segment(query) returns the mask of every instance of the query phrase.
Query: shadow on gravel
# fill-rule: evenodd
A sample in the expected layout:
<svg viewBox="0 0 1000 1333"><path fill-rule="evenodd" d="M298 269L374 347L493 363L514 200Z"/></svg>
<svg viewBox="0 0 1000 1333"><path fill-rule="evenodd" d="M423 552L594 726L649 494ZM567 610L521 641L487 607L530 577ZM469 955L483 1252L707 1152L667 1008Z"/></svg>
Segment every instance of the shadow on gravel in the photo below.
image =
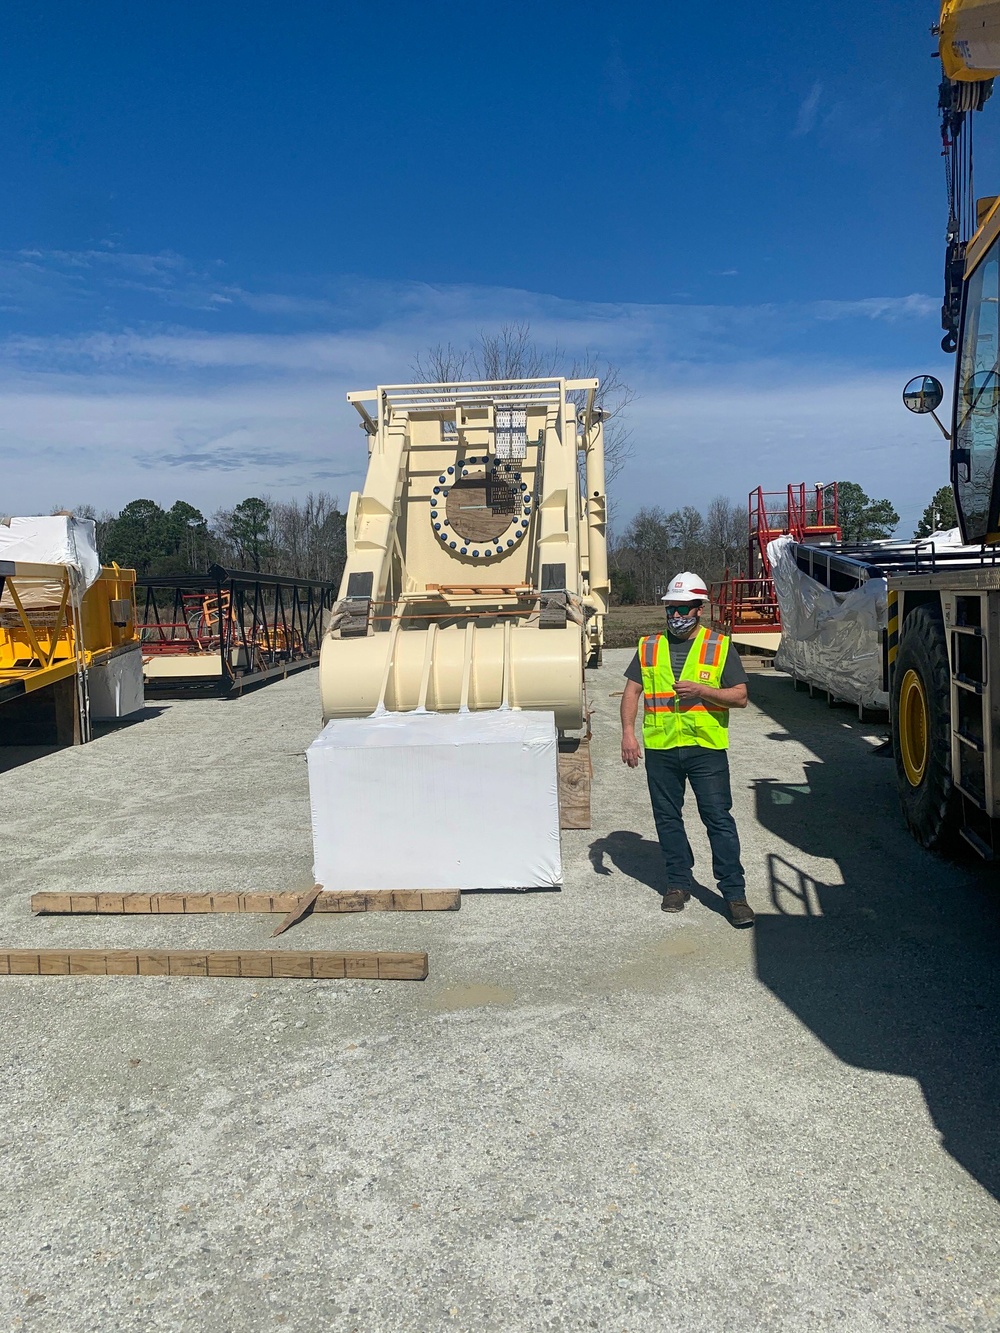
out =
<svg viewBox="0 0 1000 1333"><path fill-rule="evenodd" d="M856 728L844 725L845 716L794 692L790 682L776 677L754 681L753 701L818 757L806 765L806 783L784 784L763 779L754 783L759 824L807 855L836 860L843 885L818 883L788 856L767 856L768 887L776 914L758 916L755 944L759 978L842 1060L858 1067L917 1079L946 1150L985 1188L1000 1199L1000 898L996 868L948 862L921 849L906 833L896 802L893 768L866 751Z"/></svg>
<svg viewBox="0 0 1000 1333"><path fill-rule="evenodd" d="M67 745L45 744L7 744L0 732L0 774L10 771L71 747ZM143 711L134 716L106 722L94 722L92 729L92 742L97 742L120 731L141 725L145 721L160 715L166 710L160 707L151 706L147 703Z"/></svg>
<svg viewBox="0 0 1000 1333"><path fill-rule="evenodd" d="M662 897L666 887L661 853L658 842L647 840L638 832L619 830L595 841L590 845L589 858L595 874L606 876L612 873L605 859L624 875L645 885ZM708 909L727 918L722 896L695 882L692 887L692 896Z"/></svg>

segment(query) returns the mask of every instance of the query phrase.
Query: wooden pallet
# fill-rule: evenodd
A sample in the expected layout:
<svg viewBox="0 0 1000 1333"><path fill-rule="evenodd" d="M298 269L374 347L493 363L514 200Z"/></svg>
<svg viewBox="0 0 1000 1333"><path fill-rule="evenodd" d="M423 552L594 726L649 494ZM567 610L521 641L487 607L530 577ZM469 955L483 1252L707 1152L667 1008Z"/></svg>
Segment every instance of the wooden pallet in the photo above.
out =
<svg viewBox="0 0 1000 1333"><path fill-rule="evenodd" d="M44 914L145 914L292 913L300 905L305 895L291 892L269 894L256 892L189 893L181 892L149 893L109 893L89 894L38 892L31 896L31 911ZM462 896L458 890L397 890L364 892L320 892L312 906L313 911L335 913L389 911L459 910Z"/></svg>
<svg viewBox="0 0 1000 1333"><path fill-rule="evenodd" d="M424 952L307 952L289 951L99 950L22 949L0 951L0 975L39 976L188 976L268 979L331 979L424 980L428 974L428 955Z"/></svg>

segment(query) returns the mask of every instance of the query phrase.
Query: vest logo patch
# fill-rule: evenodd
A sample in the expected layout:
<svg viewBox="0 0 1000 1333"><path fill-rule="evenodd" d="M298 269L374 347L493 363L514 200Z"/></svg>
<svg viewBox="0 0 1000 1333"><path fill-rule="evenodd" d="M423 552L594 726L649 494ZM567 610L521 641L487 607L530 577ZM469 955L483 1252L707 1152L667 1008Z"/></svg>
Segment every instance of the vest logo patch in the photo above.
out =
<svg viewBox="0 0 1000 1333"><path fill-rule="evenodd" d="M699 673L699 679L703 681L709 681L711 678L711 673L707 670L701 670Z"/></svg>

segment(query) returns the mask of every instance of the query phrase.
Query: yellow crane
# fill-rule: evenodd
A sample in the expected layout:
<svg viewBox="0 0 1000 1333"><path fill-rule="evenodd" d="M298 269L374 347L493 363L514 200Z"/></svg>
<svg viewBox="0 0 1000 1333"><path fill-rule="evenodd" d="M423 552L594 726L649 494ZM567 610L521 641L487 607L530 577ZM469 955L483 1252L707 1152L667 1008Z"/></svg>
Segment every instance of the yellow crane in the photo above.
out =
<svg viewBox="0 0 1000 1333"><path fill-rule="evenodd" d="M938 422L949 441L951 478L964 543L982 548L980 554L888 577L888 672L893 744L901 806L912 832L926 846L943 847L958 833L988 860L1000 851L1000 493L996 466L1000 452L1000 197L977 198L973 188L972 119L985 106L1000 68L1000 0L944 0L936 27L943 72L939 99L949 202L942 348L957 353L949 428ZM922 376L906 385L903 402L912 411L931 414L944 400L944 389L933 376Z"/></svg>

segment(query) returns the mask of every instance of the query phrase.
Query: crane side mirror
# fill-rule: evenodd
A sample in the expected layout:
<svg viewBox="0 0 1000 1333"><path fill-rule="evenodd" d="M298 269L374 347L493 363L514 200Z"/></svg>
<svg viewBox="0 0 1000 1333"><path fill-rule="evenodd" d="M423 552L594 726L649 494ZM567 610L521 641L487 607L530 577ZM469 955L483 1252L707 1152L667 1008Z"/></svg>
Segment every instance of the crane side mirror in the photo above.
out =
<svg viewBox="0 0 1000 1333"><path fill-rule="evenodd" d="M933 413L943 402L944 392L941 382L935 377L928 375L921 375L912 379L906 384L902 395L904 406L909 410L917 414Z"/></svg>

